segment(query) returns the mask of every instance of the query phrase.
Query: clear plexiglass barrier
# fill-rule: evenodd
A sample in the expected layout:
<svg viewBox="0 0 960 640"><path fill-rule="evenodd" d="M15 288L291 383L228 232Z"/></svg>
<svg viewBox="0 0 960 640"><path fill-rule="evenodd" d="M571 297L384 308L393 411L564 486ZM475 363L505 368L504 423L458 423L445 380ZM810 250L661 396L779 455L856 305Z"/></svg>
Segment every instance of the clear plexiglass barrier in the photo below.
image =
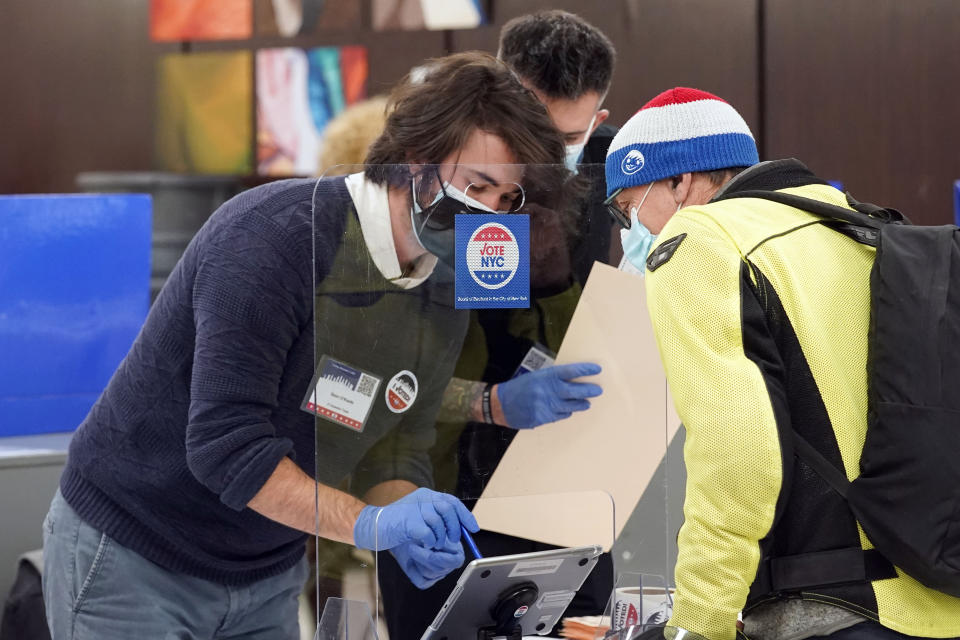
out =
<svg viewBox="0 0 960 640"><path fill-rule="evenodd" d="M626 637L623 627L664 623L670 615L677 532L681 524L683 492L682 432L669 396L647 310L643 276L621 267L621 225L605 203L603 165L581 165L574 174L561 165L462 165L337 167L323 178L302 181L314 226L314 379L301 408L315 416L315 477L319 482L382 508L357 541L363 549L317 537L308 546L312 567L307 596L312 614L303 618L318 638L443 639L510 637L510 633L578 638ZM470 528L480 527L468 544L459 525ZM330 512L327 504L317 504L318 515ZM318 534L327 533L318 516Z"/></svg>

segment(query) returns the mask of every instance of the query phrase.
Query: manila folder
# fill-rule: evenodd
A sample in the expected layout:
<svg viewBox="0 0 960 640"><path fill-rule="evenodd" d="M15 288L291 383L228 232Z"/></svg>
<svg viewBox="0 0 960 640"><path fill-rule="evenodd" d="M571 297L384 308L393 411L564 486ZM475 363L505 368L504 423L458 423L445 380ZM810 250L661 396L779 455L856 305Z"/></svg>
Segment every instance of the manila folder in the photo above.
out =
<svg viewBox="0 0 960 640"><path fill-rule="evenodd" d="M680 422L673 408L647 309L644 279L598 262L593 267L558 354L557 364L585 361L598 363L604 370L592 379L603 388L603 394L591 400L591 408L561 421L517 433L473 510L483 529L566 547L599 544L608 551L630 516L662 460Z"/></svg>

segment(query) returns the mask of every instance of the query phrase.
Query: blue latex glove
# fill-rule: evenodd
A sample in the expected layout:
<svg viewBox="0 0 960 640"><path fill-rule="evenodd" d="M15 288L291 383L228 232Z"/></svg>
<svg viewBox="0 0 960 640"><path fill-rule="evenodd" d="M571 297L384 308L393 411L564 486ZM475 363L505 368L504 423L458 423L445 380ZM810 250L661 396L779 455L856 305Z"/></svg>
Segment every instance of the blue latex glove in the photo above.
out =
<svg viewBox="0 0 960 640"><path fill-rule="evenodd" d="M361 512L354 526L354 538L356 547L377 551L390 549L412 541L428 549L444 549L448 544L459 543L461 532L461 522L471 533L480 529L471 512L455 496L421 488L384 507L367 506Z"/></svg>
<svg viewBox="0 0 960 640"><path fill-rule="evenodd" d="M528 373L497 385L497 395L508 426L515 429L525 429L567 418L574 412L588 409L591 405L587 399L602 394L602 388L593 383L571 382L574 378L599 374L601 366L590 363L575 363L548 367Z"/></svg>
<svg viewBox="0 0 960 640"><path fill-rule="evenodd" d="M412 541L393 548L390 552L414 585L421 589L427 589L464 563L465 557L461 543L449 543L443 548L438 550L425 548Z"/></svg>

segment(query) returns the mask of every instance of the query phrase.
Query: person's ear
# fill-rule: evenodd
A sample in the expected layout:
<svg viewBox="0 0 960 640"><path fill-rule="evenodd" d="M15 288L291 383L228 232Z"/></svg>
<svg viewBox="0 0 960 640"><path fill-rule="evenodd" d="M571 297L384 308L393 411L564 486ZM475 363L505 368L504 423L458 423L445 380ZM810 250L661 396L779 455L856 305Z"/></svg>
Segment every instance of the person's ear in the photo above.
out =
<svg viewBox="0 0 960 640"><path fill-rule="evenodd" d="M688 172L671 178L671 190L675 203L678 205L686 201L690 193L693 181L693 174Z"/></svg>
<svg viewBox="0 0 960 640"><path fill-rule="evenodd" d="M605 109L601 109L596 112L596 115L593 127L588 133L587 138L608 118L610 114L609 110Z"/></svg>

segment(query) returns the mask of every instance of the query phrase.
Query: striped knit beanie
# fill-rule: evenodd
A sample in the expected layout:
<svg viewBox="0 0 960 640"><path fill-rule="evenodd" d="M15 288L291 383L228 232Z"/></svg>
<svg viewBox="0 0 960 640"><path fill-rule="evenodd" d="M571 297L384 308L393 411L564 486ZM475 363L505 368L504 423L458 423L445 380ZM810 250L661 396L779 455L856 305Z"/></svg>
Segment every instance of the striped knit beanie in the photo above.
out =
<svg viewBox="0 0 960 640"><path fill-rule="evenodd" d="M759 160L756 144L747 124L734 108L716 96L697 89L678 87L664 92L654 98L629 119L612 140L606 158L606 179L608 196L618 189L644 185L665 178L688 172L696 172L757 164Z"/></svg>

